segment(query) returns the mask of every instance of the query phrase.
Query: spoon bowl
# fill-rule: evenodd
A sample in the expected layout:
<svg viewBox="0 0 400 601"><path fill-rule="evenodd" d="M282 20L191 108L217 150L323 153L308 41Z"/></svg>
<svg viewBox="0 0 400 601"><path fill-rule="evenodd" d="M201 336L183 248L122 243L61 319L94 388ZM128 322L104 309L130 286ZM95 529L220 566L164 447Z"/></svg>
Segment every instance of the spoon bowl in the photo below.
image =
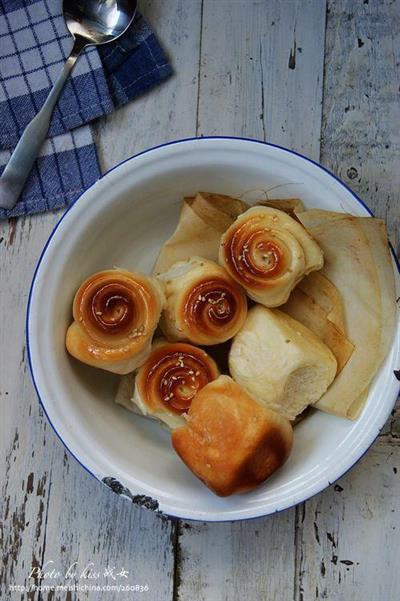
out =
<svg viewBox="0 0 400 601"><path fill-rule="evenodd" d="M81 38L83 46L95 44L97 45L107 43L115 39L125 32L133 20L136 12L137 4L136 0L64 0L63 9L66 25L71 34L77 39Z"/></svg>

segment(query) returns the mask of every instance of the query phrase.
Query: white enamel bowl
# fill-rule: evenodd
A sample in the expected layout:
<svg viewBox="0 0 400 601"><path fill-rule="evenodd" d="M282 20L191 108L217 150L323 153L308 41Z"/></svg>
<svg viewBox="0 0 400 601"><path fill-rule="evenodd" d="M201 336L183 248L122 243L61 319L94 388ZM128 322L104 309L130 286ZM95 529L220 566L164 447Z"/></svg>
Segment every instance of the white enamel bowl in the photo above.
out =
<svg viewBox="0 0 400 601"><path fill-rule="evenodd" d="M176 226L182 197L203 190L241 196L248 200L262 197L261 190L275 189L270 197L301 197L307 206L346 212L361 216L370 214L362 202L342 183L324 169L307 159L285 149L255 141L229 138L203 138L176 142L147 151L120 164L87 190L62 218L45 247L35 274L28 307L28 345L32 375L42 405L55 431L75 458L98 479L114 478L132 493L149 496L158 501L160 511L172 516L208 521L247 519L273 513L301 502L325 488L355 464L372 443L387 419L397 396L399 385L392 372L400 366L400 330L399 323L390 353L372 385L366 406L360 418L353 422L317 412L296 426L294 447L290 458L284 467L254 492L222 499L215 496L193 476L172 450L168 434L155 423L133 415L112 402L117 382L116 376L80 364L67 355L64 345L65 331L71 320L71 304L75 290L86 277L96 271L117 266L149 273L163 241L168 238Z"/></svg>

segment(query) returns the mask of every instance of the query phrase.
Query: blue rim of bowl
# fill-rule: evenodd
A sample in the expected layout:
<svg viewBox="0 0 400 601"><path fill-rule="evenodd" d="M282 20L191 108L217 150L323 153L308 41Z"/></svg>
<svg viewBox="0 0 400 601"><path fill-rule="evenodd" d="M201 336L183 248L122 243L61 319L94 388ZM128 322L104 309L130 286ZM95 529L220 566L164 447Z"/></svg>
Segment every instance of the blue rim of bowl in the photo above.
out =
<svg viewBox="0 0 400 601"><path fill-rule="evenodd" d="M140 156L161 148L188 142L207 140L233 140L249 142L275 148L296 156L314 165L325 172L347 190L356 201L365 208L370 215L374 216L373 212L357 194L339 178L324 166L300 153L279 145L252 138L229 136L206 136L202 137L191 137L170 141L147 149L129 157L120 162L102 174L97 182L122 165ZM104 486L106 484L82 462L70 449L52 422L47 412L39 392L35 379L32 363L29 339L29 318L32 294L37 274L43 258L50 243L58 228L66 216L78 203L90 187L81 193L74 203L67 208L51 232L41 253L35 268L29 292L26 315L26 337L28 361L32 380L39 402L53 430L66 449L82 468ZM291 505L281 509L261 515L236 519L207 520L207 519L186 518L160 511L161 514L174 520L179 519L196 522L223 523L241 521L248 521L280 513L312 498L333 484L348 473L364 456L376 440L385 423L378 427L377 435L354 463L350 466L337 478L306 498ZM391 244L389 243L395 263L400 275L400 263Z"/></svg>

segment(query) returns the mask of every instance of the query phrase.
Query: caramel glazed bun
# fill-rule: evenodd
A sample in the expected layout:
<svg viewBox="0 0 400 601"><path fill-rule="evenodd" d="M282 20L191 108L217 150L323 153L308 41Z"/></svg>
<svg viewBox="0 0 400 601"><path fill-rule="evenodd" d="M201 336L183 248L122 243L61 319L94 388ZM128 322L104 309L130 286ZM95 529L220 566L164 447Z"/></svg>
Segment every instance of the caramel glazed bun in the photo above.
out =
<svg viewBox="0 0 400 601"><path fill-rule="evenodd" d="M300 223L282 211L271 207L256 206L241 214L222 236L219 254L219 262L240 285L244 287L250 298L268 307L277 307L288 300L291 291L302 278L313 270L321 269L323 265L323 255L321 249Z"/></svg>
<svg viewBox="0 0 400 601"><path fill-rule="evenodd" d="M171 340L182 340L201 345L212 345L222 343L233 337L239 330L245 321L247 313L247 302L245 293L227 273L223 268L213 261L198 257L194 257L184 261L177 262L166 272L157 277L164 283L167 302L160 321L160 327L167 338Z"/></svg>
<svg viewBox="0 0 400 601"><path fill-rule="evenodd" d="M219 371L213 359L203 350L186 343L171 343L163 339L158 339L153 344L151 354L139 369L136 375L130 374L122 378L116 398L116 402L137 413L159 420L172 429L184 424L186 415L195 396L204 386L219 376Z"/></svg>
<svg viewBox="0 0 400 601"><path fill-rule="evenodd" d="M174 449L193 473L218 495L225 496L251 490L261 483L285 463L291 451L293 440L293 431L288 419L267 408L255 400L228 376L222 376L205 386L194 398L189 411L186 425L173 431L172 442Z"/></svg>
<svg viewBox="0 0 400 601"><path fill-rule="evenodd" d="M143 363L150 352L153 333L157 326L165 300L162 287L156 279L121 269L114 269L98 272L84 281L76 293L73 303L73 323L69 326L66 336L66 346L69 353L80 361L89 365L119 374L129 373Z"/></svg>

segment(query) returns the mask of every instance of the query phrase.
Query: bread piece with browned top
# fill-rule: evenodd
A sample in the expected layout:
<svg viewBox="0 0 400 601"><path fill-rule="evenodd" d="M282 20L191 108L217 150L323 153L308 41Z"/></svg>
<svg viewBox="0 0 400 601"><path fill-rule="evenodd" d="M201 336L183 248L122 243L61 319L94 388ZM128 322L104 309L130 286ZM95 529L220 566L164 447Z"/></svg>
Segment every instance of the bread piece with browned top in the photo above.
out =
<svg viewBox="0 0 400 601"><path fill-rule="evenodd" d="M188 413L187 424L173 431L172 440L174 449L193 473L217 495L223 496L250 491L260 484L285 463L291 451L293 438L293 430L287 419L257 402L228 376L221 376L200 390L193 400Z"/></svg>

